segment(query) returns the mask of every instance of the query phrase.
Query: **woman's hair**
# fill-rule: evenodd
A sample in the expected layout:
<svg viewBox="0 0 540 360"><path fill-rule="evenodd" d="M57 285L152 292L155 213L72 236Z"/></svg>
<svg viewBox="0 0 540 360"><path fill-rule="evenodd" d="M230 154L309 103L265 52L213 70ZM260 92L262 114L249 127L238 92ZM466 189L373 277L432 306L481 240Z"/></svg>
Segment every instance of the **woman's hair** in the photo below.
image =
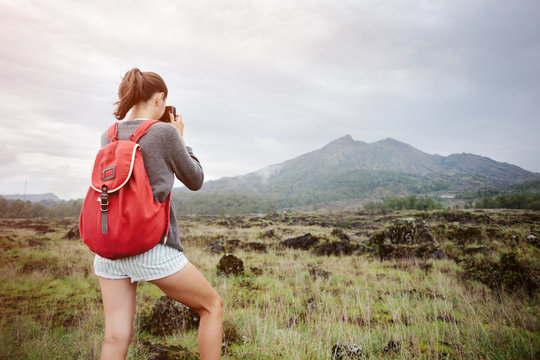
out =
<svg viewBox="0 0 540 360"><path fill-rule="evenodd" d="M153 94L160 92L164 92L166 98L168 94L168 89L163 79L157 73L151 72L142 72L137 68L133 68L125 74L119 86L118 94L119 100L113 104L118 105L114 113L113 113L118 120L122 120L133 106L142 101L143 102L147 101L151 98Z"/></svg>

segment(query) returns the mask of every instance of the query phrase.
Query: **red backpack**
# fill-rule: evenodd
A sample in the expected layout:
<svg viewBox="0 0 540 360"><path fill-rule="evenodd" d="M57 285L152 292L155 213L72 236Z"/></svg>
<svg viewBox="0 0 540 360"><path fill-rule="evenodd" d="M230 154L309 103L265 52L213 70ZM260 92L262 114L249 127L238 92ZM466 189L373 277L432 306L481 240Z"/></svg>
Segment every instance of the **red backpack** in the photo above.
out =
<svg viewBox="0 0 540 360"><path fill-rule="evenodd" d="M81 238L93 252L105 258L116 259L135 255L148 251L158 243L163 235L167 236L169 227L170 193L164 204L154 201L152 191L144 165L140 147L137 142L157 120L145 120L137 129L135 133L130 136L130 140L119 140L117 136L117 123L108 129L108 136L111 142L99 150L94 163L91 183L80 212L79 227Z"/></svg>

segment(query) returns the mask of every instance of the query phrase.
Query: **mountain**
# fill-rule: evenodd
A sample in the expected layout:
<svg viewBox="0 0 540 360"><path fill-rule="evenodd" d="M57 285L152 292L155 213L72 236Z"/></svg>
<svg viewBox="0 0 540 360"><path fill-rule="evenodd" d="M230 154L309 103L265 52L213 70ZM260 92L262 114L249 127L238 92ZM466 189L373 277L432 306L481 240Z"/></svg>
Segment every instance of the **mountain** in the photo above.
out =
<svg viewBox="0 0 540 360"><path fill-rule="evenodd" d="M47 193L43 194L29 194L23 195L19 194L5 195L0 195L2 197L7 200L21 200L33 202L52 202L54 203L60 201L60 200L55 194L51 193Z"/></svg>
<svg viewBox="0 0 540 360"><path fill-rule="evenodd" d="M428 154L400 141L390 138L371 143L354 140L349 134L331 142L324 147L278 164L271 165L254 172L239 176L207 181L199 192L193 193L182 190L176 191L175 200L183 203L185 210L198 208L195 201L206 204L210 201L216 209L231 206L250 210L265 208L277 209L302 206L354 199L365 199L376 200L386 196L423 195L438 195L448 192L459 192L470 191L482 188L508 186L526 181L540 179L540 174L527 171L517 166L492 160L486 157L465 153L446 156Z"/></svg>

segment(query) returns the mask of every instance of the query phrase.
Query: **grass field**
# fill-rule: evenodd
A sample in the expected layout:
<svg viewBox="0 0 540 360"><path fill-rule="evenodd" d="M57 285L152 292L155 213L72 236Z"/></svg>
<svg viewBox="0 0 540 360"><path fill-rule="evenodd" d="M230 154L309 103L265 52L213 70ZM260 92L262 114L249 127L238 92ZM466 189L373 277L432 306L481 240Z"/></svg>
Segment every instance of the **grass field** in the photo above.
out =
<svg viewBox="0 0 540 360"><path fill-rule="evenodd" d="M496 259L506 251L514 251L520 261L530 266L533 281L538 281L540 250L525 239L540 230L539 212L505 211L406 212L314 213L260 216L210 217L180 217L179 222L186 255L224 298L225 332L229 340L223 359L331 359L333 346L339 343L360 346L366 359L533 359L540 357L540 295L538 289L528 292L518 286L510 289L491 287L467 276L458 260L465 256L481 259ZM103 333L103 315L98 281L92 270L93 255L79 239L65 239L66 232L76 225L76 219L0 220L0 239L1 359L98 359ZM312 251L284 248L279 241L309 233L329 242L339 241L331 231L339 228L356 244L363 243L396 220L409 217L425 220L442 249L452 256L442 259L408 257L397 259L380 260L374 252L365 251L343 256L317 256ZM197 352L197 334L194 330L158 338L142 330L142 323L162 293L151 284L142 282L138 287L135 332L128 359L147 359L148 354L143 341L185 345L193 352ZM217 276L216 267L222 255L208 252L208 245L219 240L239 240L241 244L231 251L244 262L245 274L241 276ZM266 251L254 251L245 245L250 242L266 244ZM471 237L456 237L456 229L470 230Z"/></svg>

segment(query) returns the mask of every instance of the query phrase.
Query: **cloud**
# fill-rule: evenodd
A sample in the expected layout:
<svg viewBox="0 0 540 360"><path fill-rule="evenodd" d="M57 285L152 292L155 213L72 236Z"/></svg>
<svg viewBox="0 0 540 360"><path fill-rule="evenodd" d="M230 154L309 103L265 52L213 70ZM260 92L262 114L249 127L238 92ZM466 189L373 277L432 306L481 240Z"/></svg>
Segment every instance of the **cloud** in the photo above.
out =
<svg viewBox="0 0 540 360"><path fill-rule="evenodd" d="M0 129L5 139L0 150L0 193L10 191L16 182L32 176L42 180L83 171L81 164L91 162L101 134L114 120L112 113L120 78L132 67L161 74L169 86L169 100L184 115L186 140L202 161L207 179L244 174L313 150L347 133L367 143L391 136L427 152L443 154L473 152L539 172L537 102L540 92L540 37L540 3L533 1L509 2L480 0L476 2L454 1L427 2L333 1L184 1L126 2L53 0L45 2L27 0L0 2L0 95L1 110ZM57 195L80 193L83 197L86 187L74 182L58 190ZM62 164L60 173L48 162ZM36 180L45 188L54 182ZM29 161L37 157L41 163Z"/></svg>

